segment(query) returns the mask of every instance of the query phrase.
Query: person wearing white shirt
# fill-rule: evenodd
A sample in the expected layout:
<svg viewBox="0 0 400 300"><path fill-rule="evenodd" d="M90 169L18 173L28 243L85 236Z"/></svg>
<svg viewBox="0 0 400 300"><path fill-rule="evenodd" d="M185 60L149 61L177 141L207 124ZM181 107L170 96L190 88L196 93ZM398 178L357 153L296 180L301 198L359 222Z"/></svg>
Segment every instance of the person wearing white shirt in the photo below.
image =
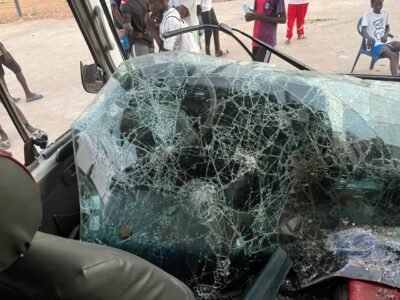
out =
<svg viewBox="0 0 400 300"><path fill-rule="evenodd" d="M371 49L374 56L388 58L390 61L390 69L393 76L399 76L399 60L400 42L388 42L388 36L390 32L389 19L389 15L387 11L382 9L383 7L383 0L371 0L371 5L372 11L368 12L363 16L361 24L361 32L366 41L367 48Z"/></svg>
<svg viewBox="0 0 400 300"><path fill-rule="evenodd" d="M175 8L179 13L188 26L192 26L199 25L199 21L197 13L198 0L169 0L169 6ZM196 41L200 46L200 39L198 30L191 33L194 35Z"/></svg>
<svg viewBox="0 0 400 300"><path fill-rule="evenodd" d="M287 16L288 14L287 23L286 44L290 44L291 40L293 36L293 31L294 23L296 22L297 31L298 39L305 39L304 30L304 25L309 3L309 0L288 0L288 11Z"/></svg>
<svg viewBox="0 0 400 300"><path fill-rule="evenodd" d="M218 30L205 29L205 50L207 55L210 55L210 47L211 37L213 34L214 40L215 56L219 57L224 55L228 53L227 49L224 51L220 49L219 32ZM201 17L204 24L219 25L214 9L213 10L212 0L201 0Z"/></svg>
<svg viewBox="0 0 400 300"><path fill-rule="evenodd" d="M168 38L164 38L163 35L168 32L184 28L188 26L182 18L178 11L172 7L168 7L168 0L149 0L150 9L152 16L156 16L156 25L154 26L150 25L149 28L157 28L157 34L153 34L158 45L161 51L171 51L175 50L192 52L199 53L200 51L199 47L194 38L193 34L189 32Z"/></svg>

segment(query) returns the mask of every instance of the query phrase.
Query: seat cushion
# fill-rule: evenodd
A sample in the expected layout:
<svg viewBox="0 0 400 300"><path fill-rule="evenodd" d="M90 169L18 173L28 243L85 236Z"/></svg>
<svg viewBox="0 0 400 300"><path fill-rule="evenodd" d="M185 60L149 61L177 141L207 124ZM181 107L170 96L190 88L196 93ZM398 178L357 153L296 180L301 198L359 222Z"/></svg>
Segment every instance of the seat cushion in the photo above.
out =
<svg viewBox="0 0 400 300"><path fill-rule="evenodd" d="M39 227L42 217L42 206L40 198L40 191L38 186L25 167L10 157L0 152L0 249L0 273L9 267L21 256L27 251L35 234Z"/></svg>
<svg viewBox="0 0 400 300"><path fill-rule="evenodd" d="M7 270L0 274L0 299L5 298L2 294L2 286L15 291L19 297L23 296L34 299L90 299L103 300L116 299L120 300L129 299L148 300L161 299L194 299L192 292L182 282L146 261L132 254L109 247L59 237L39 232L34 237L31 248L26 255L15 263Z"/></svg>

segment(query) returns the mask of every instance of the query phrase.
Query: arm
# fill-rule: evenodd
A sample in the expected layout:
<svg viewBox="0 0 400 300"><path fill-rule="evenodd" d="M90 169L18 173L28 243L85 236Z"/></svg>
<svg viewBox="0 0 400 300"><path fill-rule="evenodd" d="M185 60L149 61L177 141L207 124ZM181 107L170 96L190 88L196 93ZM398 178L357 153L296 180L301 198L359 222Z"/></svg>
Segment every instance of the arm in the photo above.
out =
<svg viewBox="0 0 400 300"><path fill-rule="evenodd" d="M384 43L386 43L390 32L390 26L388 25L387 24L385 30L385 34L381 39L381 41Z"/></svg>
<svg viewBox="0 0 400 300"><path fill-rule="evenodd" d="M281 24L285 24L286 22L286 12L283 13L273 17L262 15L264 14L255 13L255 19L265 22Z"/></svg>
<svg viewBox="0 0 400 300"><path fill-rule="evenodd" d="M361 30L361 33L365 40L367 40L367 46L368 48L372 48L374 46L375 42L375 40L368 34L367 30L367 26L363 26Z"/></svg>
<svg viewBox="0 0 400 300"><path fill-rule="evenodd" d="M390 20L389 15L386 11L387 16L386 14L385 34L384 37L380 40L384 43L386 43L389 35L390 33Z"/></svg>
<svg viewBox="0 0 400 300"><path fill-rule="evenodd" d="M123 17L121 15L120 10L119 12L118 8L116 4L111 4L112 13L117 23L122 26L123 24Z"/></svg>
<svg viewBox="0 0 400 300"><path fill-rule="evenodd" d="M373 48L373 47L375 43L375 39L368 34L368 26L369 22L368 17L368 13L364 15L361 22L361 34L363 37L367 42L367 48Z"/></svg>
<svg viewBox="0 0 400 300"><path fill-rule="evenodd" d="M163 52L163 43L161 38L160 37L159 29L159 25L154 17L155 16L150 15L150 13L147 13L145 16L146 30L150 37L154 39L156 42L161 52L162 50Z"/></svg>
<svg viewBox="0 0 400 300"><path fill-rule="evenodd" d="M131 24L131 20L132 16L130 11L128 7L124 4L122 4L121 7L122 15L122 19L123 29L125 30L125 34L130 37L137 38L139 38L138 39L143 37L143 33L134 30L134 29Z"/></svg>
<svg viewBox="0 0 400 300"><path fill-rule="evenodd" d="M259 20L263 22L273 23L280 24L285 24L287 19L286 14L286 8L284 3L282 2L281 4L282 6L279 13L279 11L275 16L268 16L262 13L259 13L255 11L250 13L246 13L245 18L247 22L255 20Z"/></svg>

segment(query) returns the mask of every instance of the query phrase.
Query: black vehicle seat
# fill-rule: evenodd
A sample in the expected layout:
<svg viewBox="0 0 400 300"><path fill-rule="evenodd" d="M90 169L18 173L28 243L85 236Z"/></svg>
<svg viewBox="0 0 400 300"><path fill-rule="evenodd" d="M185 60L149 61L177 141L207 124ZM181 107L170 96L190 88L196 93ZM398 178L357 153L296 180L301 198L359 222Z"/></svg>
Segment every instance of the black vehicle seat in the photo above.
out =
<svg viewBox="0 0 400 300"><path fill-rule="evenodd" d="M195 299L189 288L177 279L146 261L129 253L108 247L64 238L36 231L40 225L41 213L41 204L38 186L23 167L9 157L0 154L0 285L0 299L69 299L73 300L130 299L144 300L149 299Z"/></svg>

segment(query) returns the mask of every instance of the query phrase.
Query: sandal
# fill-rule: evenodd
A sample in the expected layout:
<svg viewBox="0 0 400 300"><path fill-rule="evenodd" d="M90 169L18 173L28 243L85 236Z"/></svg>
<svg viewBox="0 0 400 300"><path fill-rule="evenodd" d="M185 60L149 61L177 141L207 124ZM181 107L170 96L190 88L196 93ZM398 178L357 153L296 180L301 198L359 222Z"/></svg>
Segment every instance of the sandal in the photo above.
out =
<svg viewBox="0 0 400 300"><path fill-rule="evenodd" d="M0 151L4 151L9 149L11 146L8 139L2 140L1 138L0 140Z"/></svg>
<svg viewBox="0 0 400 300"><path fill-rule="evenodd" d="M47 133L39 129L35 129L35 131L31 132L32 137L35 139L47 139Z"/></svg>
<svg viewBox="0 0 400 300"><path fill-rule="evenodd" d="M32 93L32 95L26 99L26 102L30 102L42 99L43 97L42 95L38 94Z"/></svg>
<svg viewBox="0 0 400 300"><path fill-rule="evenodd" d="M217 50L215 56L217 57L221 57L226 55L230 53L229 52L228 50L219 50L218 52Z"/></svg>

